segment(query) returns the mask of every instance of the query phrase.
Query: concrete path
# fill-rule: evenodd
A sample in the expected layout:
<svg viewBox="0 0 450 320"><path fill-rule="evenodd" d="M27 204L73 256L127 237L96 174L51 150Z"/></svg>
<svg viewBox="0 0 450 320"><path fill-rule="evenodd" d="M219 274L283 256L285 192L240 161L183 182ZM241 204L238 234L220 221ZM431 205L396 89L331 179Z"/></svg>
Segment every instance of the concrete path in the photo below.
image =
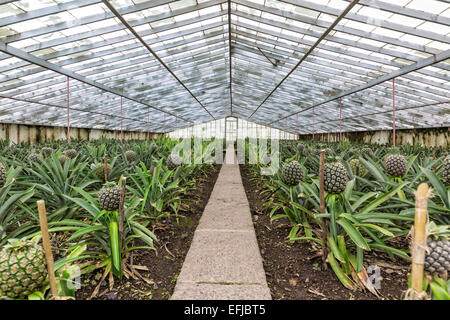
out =
<svg viewBox="0 0 450 320"><path fill-rule="evenodd" d="M171 300L271 300L271 295L267 285L261 257L252 221L249 207L242 182L238 165L236 163L235 153L232 145L227 150L225 160L208 203L201 218L175 287Z"/></svg>

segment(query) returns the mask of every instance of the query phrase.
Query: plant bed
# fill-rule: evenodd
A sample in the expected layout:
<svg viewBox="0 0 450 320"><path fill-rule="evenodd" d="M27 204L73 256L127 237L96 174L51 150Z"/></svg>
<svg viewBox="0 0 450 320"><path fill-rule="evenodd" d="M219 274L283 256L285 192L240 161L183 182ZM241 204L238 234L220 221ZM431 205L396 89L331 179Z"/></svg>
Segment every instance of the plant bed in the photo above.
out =
<svg viewBox="0 0 450 320"><path fill-rule="evenodd" d="M136 279L124 277L122 280L114 279L114 285L111 291L109 287L108 279L103 280L98 291L98 295L92 299L109 300L167 300L172 295L176 281L189 248L196 228L208 201L220 171L221 165L215 165L207 178L199 178L196 189L183 195L183 201L189 202L186 210L179 210L180 217L171 216L155 223L152 230L158 238L158 242L155 242L155 250L138 250L133 252L132 257L133 265L137 266L136 269L142 277ZM76 291L76 299L89 299L99 283L102 275L100 271L91 273L81 279L81 289ZM138 240L135 245L145 245Z"/></svg>
<svg viewBox="0 0 450 320"><path fill-rule="evenodd" d="M353 291L346 288L340 283L328 264L327 270L323 270L321 256L318 256L318 251L312 248L311 244L305 241L288 242L287 237L292 226L284 219L271 221L269 214L264 208L263 204L267 200L261 193L263 186L258 178L255 182L255 177L247 166L240 165L241 175L251 211L268 283L273 300L364 300L387 299L400 299L403 292L408 288L407 279L410 266L404 260L396 259L392 260L387 254L372 251L367 255L365 262L367 266L372 264L381 267L380 298L367 291Z"/></svg>

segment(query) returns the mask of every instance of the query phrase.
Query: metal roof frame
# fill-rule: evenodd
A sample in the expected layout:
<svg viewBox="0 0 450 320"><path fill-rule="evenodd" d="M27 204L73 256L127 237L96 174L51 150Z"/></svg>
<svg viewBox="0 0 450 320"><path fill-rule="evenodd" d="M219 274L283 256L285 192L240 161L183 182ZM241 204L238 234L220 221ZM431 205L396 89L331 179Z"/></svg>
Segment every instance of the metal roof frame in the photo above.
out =
<svg viewBox="0 0 450 320"><path fill-rule="evenodd" d="M393 123L390 114L392 91L390 80L395 79L396 117L397 128L449 126L450 120L449 94L450 90L450 3L439 0L420 0L392 3L380 0L140 0L49 0L0 0L0 121L64 126L64 116L66 100L66 76L71 78L70 95L71 125L118 130L120 97L124 97L124 124L129 130L147 131L148 107L152 108L152 131L169 131L180 127L178 117L188 126L230 116L251 118L252 122L275 127L290 133L309 133L314 111L316 133L336 131L336 104L341 99L345 131L386 129Z"/></svg>

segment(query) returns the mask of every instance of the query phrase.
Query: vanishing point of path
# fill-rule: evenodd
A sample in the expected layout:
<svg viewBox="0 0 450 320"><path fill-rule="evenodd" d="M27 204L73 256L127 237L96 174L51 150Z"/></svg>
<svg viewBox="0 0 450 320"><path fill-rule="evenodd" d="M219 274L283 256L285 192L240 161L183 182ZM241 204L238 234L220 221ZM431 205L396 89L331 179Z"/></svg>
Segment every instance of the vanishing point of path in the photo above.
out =
<svg viewBox="0 0 450 320"><path fill-rule="evenodd" d="M173 300L271 300L271 295L267 284L261 256L251 218L250 208L246 197L233 147L231 144L227 149L225 162L222 167L210 198L198 225L171 298Z"/></svg>

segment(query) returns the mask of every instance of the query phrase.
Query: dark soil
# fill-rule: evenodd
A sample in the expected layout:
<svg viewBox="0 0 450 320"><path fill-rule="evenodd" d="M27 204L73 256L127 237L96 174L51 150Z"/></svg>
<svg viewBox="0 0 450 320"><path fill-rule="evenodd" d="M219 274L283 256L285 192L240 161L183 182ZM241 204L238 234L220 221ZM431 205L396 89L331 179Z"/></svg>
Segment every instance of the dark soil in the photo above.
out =
<svg viewBox="0 0 450 320"><path fill-rule="evenodd" d="M178 212L184 217L171 217L157 222L152 228L159 241L154 243L156 250L139 250L133 252L133 265L142 266L149 271L141 269L139 273L144 279L124 278L120 281L115 278L113 289L109 291L109 283L108 278L102 281L98 295L92 299L111 300L168 300L172 294L180 271L186 255L190 247L194 232L210 196L218 176L221 166L217 164L207 177L198 179L195 189L185 194L182 202L184 211ZM81 279L82 288L76 291L76 299L89 299L101 279L102 271L94 272ZM136 245L144 245L144 243L136 243Z"/></svg>
<svg viewBox="0 0 450 320"><path fill-rule="evenodd" d="M241 165L240 170L250 207L269 287L274 300L365 300L388 299L401 299L402 294L407 288L407 279L410 266L402 260L392 260L389 256L375 251L365 255L365 268L372 264L380 266L381 278L380 298L367 291L351 291L343 286L329 266L327 270L323 270L321 256L317 256L319 252L317 248L313 248L309 242L303 241L288 242L287 237L291 228L287 219L271 220L263 205L267 201L266 194L260 195L264 188L259 177L255 180L249 167Z"/></svg>

